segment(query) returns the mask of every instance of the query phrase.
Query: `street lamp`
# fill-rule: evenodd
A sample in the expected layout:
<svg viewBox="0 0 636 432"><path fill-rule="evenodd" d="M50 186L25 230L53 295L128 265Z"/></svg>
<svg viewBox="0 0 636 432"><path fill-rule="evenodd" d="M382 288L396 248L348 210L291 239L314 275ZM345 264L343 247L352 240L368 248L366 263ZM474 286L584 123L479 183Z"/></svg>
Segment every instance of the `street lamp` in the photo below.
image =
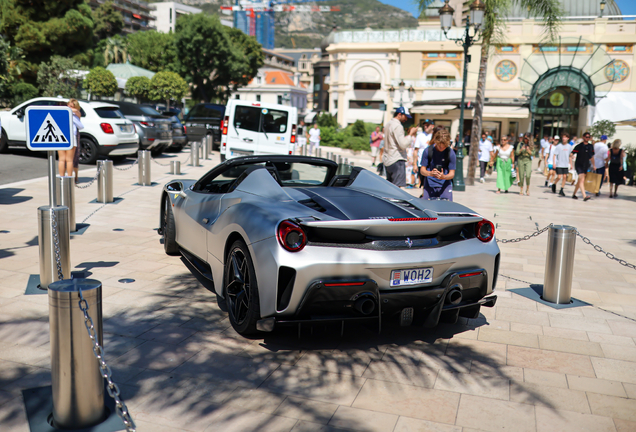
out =
<svg viewBox="0 0 636 432"><path fill-rule="evenodd" d="M459 38L449 38L447 32L451 29L454 9L448 4L449 0L445 0L443 7L439 9L440 21L441 27L447 39L452 40L463 47L464 59L463 79L459 126L459 141L456 143L458 150L456 157L456 169L453 188L457 191L465 191L465 185L463 171L463 162L464 156L463 152L464 144L463 140L464 112L465 100L467 81L467 70L470 59L468 52L469 48L477 42L477 34L484 20L485 9L485 5L482 0L475 0L470 6L470 12L466 19L465 31L463 36ZM470 34L471 20L474 27L474 31L472 37Z"/></svg>
<svg viewBox="0 0 636 432"><path fill-rule="evenodd" d="M403 106L403 93L405 89L405 84L403 80L400 81L398 88L399 86L400 96L400 107Z"/></svg>
<svg viewBox="0 0 636 432"><path fill-rule="evenodd" d="M601 0L600 5L600 16L598 17L602 18L606 4L606 2L605 0Z"/></svg>
<svg viewBox="0 0 636 432"><path fill-rule="evenodd" d="M414 100L415 96L415 90L413 86L411 85L408 90L409 94L409 100L412 101Z"/></svg>

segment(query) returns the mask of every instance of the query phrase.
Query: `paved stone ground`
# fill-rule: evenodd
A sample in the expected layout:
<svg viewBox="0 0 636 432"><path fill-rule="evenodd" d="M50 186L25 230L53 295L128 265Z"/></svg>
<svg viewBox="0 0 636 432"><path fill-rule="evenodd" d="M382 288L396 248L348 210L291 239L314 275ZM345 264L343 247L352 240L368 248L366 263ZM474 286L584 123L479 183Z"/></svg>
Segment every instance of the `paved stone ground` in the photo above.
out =
<svg viewBox="0 0 636 432"><path fill-rule="evenodd" d="M106 356L140 431L435 431L636 431L636 272L609 260L578 240L572 295L590 306L558 310L536 303L508 290L543 283L547 235L523 242L501 245L502 257L496 308L483 308L481 317L430 330L386 326L380 334L364 327L347 326L342 338L337 327L306 329L299 340L295 328L271 333L260 339L245 339L235 334L214 296L193 277L178 257L165 256L157 233L160 186L170 178L166 168L152 164L154 187L136 187L137 169L115 173L115 195L124 198L119 204L88 204L96 195L95 186L76 192L78 223L93 213L87 233L71 238L71 256L74 270L85 270L103 283L104 332ZM0 431L29 431L20 390L50 384L50 358L47 295L23 296L29 274L38 274L37 207L47 204L46 178L4 186L0 191ZM592 240L628 262L636 262L636 228L632 222L636 189L621 186L619 199L609 200L607 195L584 202L555 196L542 186L544 177L535 173L530 197L519 196L516 187L508 194L496 195L493 177L454 197L498 224L498 238L517 238L552 223L571 223ZM184 178L197 178L216 163L216 159L199 168L183 166ZM352 157L356 164L369 166L369 157ZM123 277L137 280L129 285L117 282ZM93 169L81 173L86 180L94 174ZM188 154L172 156L184 162Z"/></svg>

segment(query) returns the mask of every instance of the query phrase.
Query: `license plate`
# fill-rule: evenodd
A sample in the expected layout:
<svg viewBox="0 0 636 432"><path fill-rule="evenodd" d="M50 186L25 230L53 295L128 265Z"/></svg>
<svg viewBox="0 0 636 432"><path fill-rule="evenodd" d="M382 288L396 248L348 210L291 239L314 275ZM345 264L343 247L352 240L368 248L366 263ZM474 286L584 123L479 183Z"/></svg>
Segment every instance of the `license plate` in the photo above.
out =
<svg viewBox="0 0 636 432"><path fill-rule="evenodd" d="M231 150L230 153L231 156L249 156L253 154L253 152L239 151L235 150Z"/></svg>
<svg viewBox="0 0 636 432"><path fill-rule="evenodd" d="M417 268L415 269L393 270L391 273L391 277L390 286L394 287L428 283L432 283L433 273L433 268Z"/></svg>
<svg viewBox="0 0 636 432"><path fill-rule="evenodd" d="M120 125L120 128L121 132L126 133L132 133L133 131L133 126L131 125Z"/></svg>

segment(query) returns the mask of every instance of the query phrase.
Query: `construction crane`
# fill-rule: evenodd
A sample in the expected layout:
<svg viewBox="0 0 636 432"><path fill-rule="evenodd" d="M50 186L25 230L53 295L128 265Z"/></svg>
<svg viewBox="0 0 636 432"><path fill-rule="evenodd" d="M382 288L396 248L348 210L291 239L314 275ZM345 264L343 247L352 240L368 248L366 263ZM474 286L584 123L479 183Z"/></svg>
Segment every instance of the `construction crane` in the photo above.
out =
<svg viewBox="0 0 636 432"><path fill-rule="evenodd" d="M258 42L266 49L273 49L275 45L274 34L275 19L274 14L277 12L335 12L340 11L340 7L334 6L303 5L298 3L316 3L316 0L270 1L235 0L235 5L231 6L220 6L221 12L228 15L233 13L234 17L234 27L238 28L248 35L256 37Z"/></svg>

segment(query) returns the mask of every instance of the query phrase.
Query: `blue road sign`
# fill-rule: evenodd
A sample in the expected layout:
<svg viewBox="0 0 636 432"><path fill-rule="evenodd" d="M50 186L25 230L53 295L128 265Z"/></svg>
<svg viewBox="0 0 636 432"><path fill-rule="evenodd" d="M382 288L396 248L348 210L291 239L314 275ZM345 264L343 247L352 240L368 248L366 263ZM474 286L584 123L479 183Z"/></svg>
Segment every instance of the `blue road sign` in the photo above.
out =
<svg viewBox="0 0 636 432"><path fill-rule="evenodd" d="M72 121L72 111L69 107L63 106L32 106L26 108L25 115L26 135L27 147L31 150L43 151L64 150L69 150L73 148L73 140L75 139L72 135L73 126Z"/></svg>

